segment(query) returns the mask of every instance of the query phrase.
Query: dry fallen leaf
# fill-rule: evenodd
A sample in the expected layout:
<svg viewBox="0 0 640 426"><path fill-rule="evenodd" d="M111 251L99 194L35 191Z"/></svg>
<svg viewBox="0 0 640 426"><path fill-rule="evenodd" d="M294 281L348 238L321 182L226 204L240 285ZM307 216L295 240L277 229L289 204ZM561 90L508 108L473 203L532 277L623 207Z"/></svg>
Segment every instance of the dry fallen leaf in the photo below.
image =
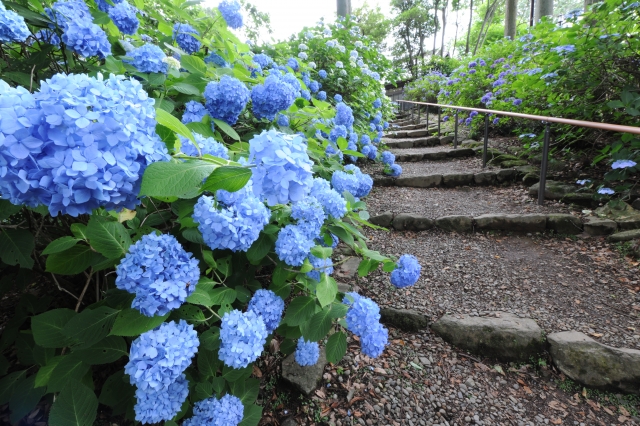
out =
<svg viewBox="0 0 640 426"><path fill-rule="evenodd" d="M619 409L622 415L625 416L630 417L631 415L627 409L623 406L619 406Z"/></svg>
<svg viewBox="0 0 640 426"><path fill-rule="evenodd" d="M618 422L623 423L627 422L629 419L628 417L624 416L619 416L618 418Z"/></svg>
<svg viewBox="0 0 640 426"><path fill-rule="evenodd" d="M603 406L602 409L608 414L612 416L615 416L613 411L612 411L606 407Z"/></svg>
<svg viewBox="0 0 640 426"><path fill-rule="evenodd" d="M553 424L558 425L562 424L562 420L561 419L557 419L551 418L550 421Z"/></svg>
<svg viewBox="0 0 640 426"><path fill-rule="evenodd" d="M253 365L253 375L258 378L260 378L262 377L262 373L260 369L255 365Z"/></svg>

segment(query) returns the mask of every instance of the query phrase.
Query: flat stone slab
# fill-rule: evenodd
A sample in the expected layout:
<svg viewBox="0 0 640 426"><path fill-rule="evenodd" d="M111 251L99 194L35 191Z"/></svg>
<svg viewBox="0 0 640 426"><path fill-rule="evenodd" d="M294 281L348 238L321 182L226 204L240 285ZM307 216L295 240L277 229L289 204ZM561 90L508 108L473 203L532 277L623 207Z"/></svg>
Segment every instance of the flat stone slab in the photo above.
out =
<svg viewBox="0 0 640 426"><path fill-rule="evenodd" d="M401 176L395 180L396 186L408 187L425 188L429 188L438 186L442 183L443 175L429 175L427 176Z"/></svg>
<svg viewBox="0 0 640 426"><path fill-rule="evenodd" d="M491 171L486 171L488 172L482 172L474 174L474 183L477 185L491 185L495 183L497 179L497 175L496 173Z"/></svg>
<svg viewBox="0 0 640 426"><path fill-rule="evenodd" d="M551 357L558 368L567 376L579 383L596 388L608 389L640 395L640 351L632 349L619 349L602 344L582 333L574 331L551 333L547 338L550 345Z"/></svg>
<svg viewBox="0 0 640 426"><path fill-rule="evenodd" d="M308 396L317 388L319 382L322 378L324 368L327 363L325 348L321 346L318 361L315 365L302 367L295 362L294 354L291 354L282 361L282 378Z"/></svg>
<svg viewBox="0 0 640 426"><path fill-rule="evenodd" d="M408 138L417 138L427 136L429 135L430 131L426 129L423 129L419 130L415 130L407 131L406 136Z"/></svg>
<svg viewBox="0 0 640 426"><path fill-rule="evenodd" d="M543 232L546 228L547 217L543 214L501 214L485 214L474 218L476 229L481 230L496 230L518 232Z"/></svg>
<svg viewBox="0 0 640 426"><path fill-rule="evenodd" d="M577 186L551 180L547 180L545 187L545 199L554 200L561 200L567 195L571 193L575 193ZM539 189L539 182L530 187L529 191L529 195L533 197L537 197Z"/></svg>
<svg viewBox="0 0 640 426"><path fill-rule="evenodd" d="M556 233L573 235L582 233L583 227L581 220L579 218L569 214L559 214L553 213L547 215L547 229L555 231Z"/></svg>
<svg viewBox="0 0 640 426"><path fill-rule="evenodd" d="M503 170L499 170L496 174L496 177L498 182L505 182L515 180L517 176L517 171L513 169L501 169Z"/></svg>
<svg viewBox="0 0 640 426"><path fill-rule="evenodd" d="M455 149L448 151L447 152L447 156L452 158L471 157L475 156L475 151L472 150L474 149L466 148L457 148L459 149Z"/></svg>
<svg viewBox="0 0 640 426"><path fill-rule="evenodd" d="M474 173L452 173L448 174L442 174L442 185L446 187L453 187L469 185L474 181Z"/></svg>
<svg viewBox="0 0 640 426"><path fill-rule="evenodd" d="M381 214L376 216L370 217L369 222L373 224L378 226L387 227L391 226L393 219L393 213L389 211L381 213Z"/></svg>
<svg viewBox="0 0 640 426"><path fill-rule="evenodd" d="M382 308L380 312L381 316L381 323L398 328L404 331L413 332L428 328L429 324L429 321L427 317L414 310L387 308Z"/></svg>
<svg viewBox="0 0 640 426"><path fill-rule="evenodd" d="M640 238L640 228L635 230L630 230L612 234L608 237L608 241L613 242L621 242L628 241Z"/></svg>
<svg viewBox="0 0 640 426"><path fill-rule="evenodd" d="M403 230L422 231L430 229L434 227L434 220L430 218L408 213L400 213L393 218L392 226L396 230Z"/></svg>
<svg viewBox="0 0 640 426"><path fill-rule="evenodd" d="M614 220L618 225L621 230L631 230L640 228L640 212L628 204L620 201L613 203L609 203L602 207L595 210L595 212L599 217Z"/></svg>
<svg viewBox="0 0 640 426"><path fill-rule="evenodd" d="M460 215L452 215L448 216L444 216L436 219L435 222L436 227L445 231L462 233L469 232L473 232L473 218L468 216Z"/></svg>
<svg viewBox="0 0 640 426"><path fill-rule="evenodd" d="M499 312L497 317L480 317L461 314L444 315L430 327L446 341L460 348L479 355L493 357L506 361L528 361L530 357L539 355L545 350L545 342L542 330L534 320L520 318L512 314Z"/></svg>
<svg viewBox="0 0 640 426"><path fill-rule="evenodd" d="M609 235L617 231L617 224L614 220L589 217L583 225L585 231L588 235L593 236L600 236Z"/></svg>
<svg viewBox="0 0 640 426"><path fill-rule="evenodd" d="M336 278L340 278L347 281L355 276L357 273L360 262L360 259L357 257L351 257L341 264L336 268L335 273Z"/></svg>

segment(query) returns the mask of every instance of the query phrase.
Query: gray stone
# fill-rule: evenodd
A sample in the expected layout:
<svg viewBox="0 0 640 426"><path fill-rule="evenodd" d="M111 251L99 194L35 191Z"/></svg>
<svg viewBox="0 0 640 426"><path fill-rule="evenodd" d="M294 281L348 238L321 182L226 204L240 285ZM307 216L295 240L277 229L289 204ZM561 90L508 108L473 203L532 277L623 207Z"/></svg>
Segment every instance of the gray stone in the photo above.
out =
<svg viewBox="0 0 640 426"><path fill-rule="evenodd" d="M578 382L587 386L618 391L626 393L640 394L640 350L614 348L600 343L582 333L574 331L568 331L550 334L547 338L550 345L550 353L555 364L565 375Z"/></svg>
<svg viewBox="0 0 640 426"><path fill-rule="evenodd" d="M614 233L617 229L617 223L612 220L593 217L589 217L583 225L585 231L588 235L593 236L599 236L608 235Z"/></svg>
<svg viewBox="0 0 640 426"><path fill-rule="evenodd" d="M396 186L397 184L397 178L389 177L375 177L374 179L373 177L373 182L374 186L379 187L383 187Z"/></svg>
<svg viewBox="0 0 640 426"><path fill-rule="evenodd" d="M524 166L528 164L529 163L525 160L508 160L500 163L500 167L505 169L518 167L519 166Z"/></svg>
<svg viewBox="0 0 640 426"><path fill-rule="evenodd" d="M438 160L443 160L447 158L447 152L445 151L437 151L439 152L434 152L426 153L424 154L422 159L431 161Z"/></svg>
<svg viewBox="0 0 640 426"><path fill-rule="evenodd" d="M594 194L582 192L577 192L579 193L574 193L568 194L564 197L562 201L566 203L574 204L582 206L589 207L594 206L595 202L593 195Z"/></svg>
<svg viewBox="0 0 640 426"><path fill-rule="evenodd" d="M452 215L438 218L435 221L435 225L436 227L445 231L462 233L467 232L473 232L473 220L471 217L462 215Z"/></svg>
<svg viewBox="0 0 640 426"><path fill-rule="evenodd" d="M632 204L631 204L634 209L639 210L640 210L640 198L634 200Z"/></svg>
<svg viewBox="0 0 640 426"><path fill-rule="evenodd" d="M629 230L640 229L640 218L627 218L629 219L625 219L617 220L618 227L622 230Z"/></svg>
<svg viewBox="0 0 640 426"><path fill-rule="evenodd" d="M474 173L451 173L442 175L442 185L446 187L454 187L468 185L472 183L474 178Z"/></svg>
<svg viewBox="0 0 640 426"><path fill-rule="evenodd" d="M407 137L407 131L394 131L387 135L387 137L396 138L403 138Z"/></svg>
<svg viewBox="0 0 640 426"><path fill-rule="evenodd" d="M429 322L427 317L413 310L389 308L383 308L380 310L381 322L408 332L414 332L428 328Z"/></svg>
<svg viewBox="0 0 640 426"><path fill-rule="evenodd" d="M565 184L566 183L551 180L547 180L545 190L545 199L554 200L560 200L568 194L573 193L577 190L575 185ZM530 187L529 191L529 195L537 198L539 189L539 182Z"/></svg>
<svg viewBox="0 0 640 426"><path fill-rule="evenodd" d="M496 175L497 179L498 182L502 182L511 181L515 179L516 175L516 170L510 169L502 169L504 170L499 170Z"/></svg>
<svg viewBox="0 0 640 426"><path fill-rule="evenodd" d="M404 149L413 148L415 143L414 141L409 140L405 140L403 141L397 141L391 142L387 144L390 148L395 148Z"/></svg>
<svg viewBox="0 0 640 426"><path fill-rule="evenodd" d="M523 166L515 167L516 172L517 176L522 177L530 173L531 173L539 175L539 169L535 166L529 165L525 165L527 166Z"/></svg>
<svg viewBox="0 0 640 426"><path fill-rule="evenodd" d="M442 181L442 175L429 175L425 176L401 176L394 181L397 186L407 187L411 187L426 188L435 187L440 185Z"/></svg>
<svg viewBox="0 0 640 426"><path fill-rule="evenodd" d="M429 131L425 129L421 129L423 130L419 130L407 131L406 133L406 137L409 138L414 138L423 137L429 135Z"/></svg>
<svg viewBox="0 0 640 426"><path fill-rule="evenodd" d="M353 291L353 289L351 285L346 283L341 282L337 282L338 291L341 293L345 293Z"/></svg>
<svg viewBox="0 0 640 426"><path fill-rule="evenodd" d="M380 214L376 216L370 217L369 221L373 224L378 226L387 227L391 226L391 224L393 220L393 213L389 211Z"/></svg>
<svg viewBox="0 0 640 426"><path fill-rule="evenodd" d="M476 229L481 230L496 230L518 232L544 232L546 224L546 216L542 214L486 214L474 218Z"/></svg>
<svg viewBox="0 0 640 426"><path fill-rule="evenodd" d="M612 234L608 237L608 241L613 242L621 242L628 241L640 238L640 229L636 229L634 230L630 230Z"/></svg>
<svg viewBox="0 0 640 426"><path fill-rule="evenodd" d="M470 148L457 148L459 149L454 149L447 152L447 156L452 158L471 157L475 156L475 152Z"/></svg>
<svg viewBox="0 0 640 426"><path fill-rule="evenodd" d="M491 185L495 183L497 179L497 176L495 172L488 171L486 172L482 172L474 174L474 183L478 185Z"/></svg>
<svg viewBox="0 0 640 426"><path fill-rule="evenodd" d="M454 138L453 136L442 136L444 137L440 137L440 144L443 145L449 144L453 142Z"/></svg>
<svg viewBox="0 0 640 426"><path fill-rule="evenodd" d="M480 317L461 314L444 315L430 327L446 341L458 347L480 355L494 357L506 361L527 361L531 357L542 353L545 348L545 343L542 330L534 320L522 318L508 313L498 313L499 317Z"/></svg>
<svg viewBox="0 0 640 426"><path fill-rule="evenodd" d="M553 213L547 215L547 229L552 230L560 234L570 234L572 235L582 233L583 228L581 220L579 218L569 214L557 214Z"/></svg>
<svg viewBox="0 0 640 426"><path fill-rule="evenodd" d="M413 214L402 213L397 215L393 218L392 226L396 230L405 230L420 231L427 230L433 228L434 224L434 220L429 218Z"/></svg>
<svg viewBox="0 0 640 426"><path fill-rule="evenodd" d="M395 162L417 162L422 160L424 156L424 154L420 153L412 153L408 154L396 154Z"/></svg>
<svg viewBox="0 0 640 426"><path fill-rule="evenodd" d="M341 264L336 268L335 273L336 278L340 278L348 281L350 279L354 277L357 273L358 268L361 260L357 257L351 257Z"/></svg>
<svg viewBox="0 0 640 426"><path fill-rule="evenodd" d="M282 378L297 388L302 392L308 396L317 388L318 382L322 377L325 366L327 362L326 357L325 348L321 346L318 361L315 365L302 367L295 361L294 354L291 354L282 361Z"/></svg>
<svg viewBox="0 0 640 426"><path fill-rule="evenodd" d="M611 219L617 222L618 226L621 230L628 230L640 228L640 212L628 204L621 201L617 201L611 202L600 208L596 209L595 213L600 217L603 218Z"/></svg>
<svg viewBox="0 0 640 426"><path fill-rule="evenodd" d="M298 426L298 423L294 418L290 417L288 418L282 422L280 426Z"/></svg>

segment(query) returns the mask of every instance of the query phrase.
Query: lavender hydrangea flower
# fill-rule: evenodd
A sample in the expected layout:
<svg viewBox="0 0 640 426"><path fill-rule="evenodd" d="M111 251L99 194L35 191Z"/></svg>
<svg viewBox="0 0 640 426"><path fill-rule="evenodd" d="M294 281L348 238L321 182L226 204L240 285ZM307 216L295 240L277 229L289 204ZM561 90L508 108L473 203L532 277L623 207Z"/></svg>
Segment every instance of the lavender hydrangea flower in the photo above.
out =
<svg viewBox="0 0 640 426"><path fill-rule="evenodd" d="M591 182L591 180L589 179L585 179L581 180L578 180L576 183L580 185L584 185Z"/></svg>
<svg viewBox="0 0 640 426"><path fill-rule="evenodd" d="M95 0L95 2L99 10L103 12L108 13L113 6L110 4L105 0ZM111 0L114 5L116 5L125 0Z"/></svg>
<svg viewBox="0 0 640 426"><path fill-rule="evenodd" d="M166 74L168 71L168 65L165 61L166 56L160 48L153 44L147 43L142 46L135 49L126 55L132 58L132 61L127 60L125 61L130 63L139 71L145 73L162 73Z"/></svg>
<svg viewBox="0 0 640 426"><path fill-rule="evenodd" d="M218 119L225 121L228 125L234 125L237 121L240 114L244 109L249 99L249 91L245 85L239 80L224 74L218 82L214 81L208 83L204 91L204 96L206 101L205 106L212 117Z"/></svg>
<svg viewBox="0 0 640 426"><path fill-rule="evenodd" d="M354 119L353 112L352 108L341 102L336 105L336 111L335 124L345 126L347 129L352 127L354 123Z"/></svg>
<svg viewBox="0 0 640 426"><path fill-rule="evenodd" d="M319 77L323 79L326 79L327 78L327 74L326 70L319 70L318 73Z"/></svg>
<svg viewBox="0 0 640 426"><path fill-rule="evenodd" d="M253 56L253 61L260 65L263 69L267 69L272 67L274 63L273 59L267 55L262 53Z"/></svg>
<svg viewBox="0 0 640 426"><path fill-rule="evenodd" d="M612 169L623 169L633 167L635 167L637 163L631 160L625 159L621 160L619 160L615 161L612 165Z"/></svg>
<svg viewBox="0 0 640 426"><path fill-rule="evenodd" d="M385 164L390 166L391 165L395 163L395 156L392 152L388 151L384 151L382 154L382 162Z"/></svg>
<svg viewBox="0 0 640 426"><path fill-rule="evenodd" d="M421 266L418 262L417 258L412 255L406 254L401 256L397 264L397 268L392 271L391 276L391 283L398 288L402 288L414 285L417 281L420 275L421 270Z"/></svg>
<svg viewBox="0 0 640 426"><path fill-rule="evenodd" d="M382 105L382 101L378 98L374 100L373 104L373 108L375 109L379 109Z"/></svg>
<svg viewBox="0 0 640 426"><path fill-rule="evenodd" d="M229 67L229 65L224 58L217 53L212 51L209 55L204 58L204 62L208 64L213 64L221 68Z"/></svg>
<svg viewBox="0 0 640 426"><path fill-rule="evenodd" d="M48 43L55 46L60 45L61 41L60 37L58 35L55 31L48 29L41 29L34 35L37 41Z"/></svg>
<svg viewBox="0 0 640 426"><path fill-rule="evenodd" d="M218 9L225 20L228 26L233 29L240 29L243 25L243 17L241 13L241 6L239 2L235 0L224 0L218 5Z"/></svg>
<svg viewBox="0 0 640 426"><path fill-rule="evenodd" d="M120 32L124 34L132 35L137 32L139 25L139 21L136 15L136 9L131 6L126 1L122 1L109 9L108 14Z"/></svg>
<svg viewBox="0 0 640 426"><path fill-rule="evenodd" d="M295 361L301 366L309 366L314 365L317 363L319 356L319 346L317 342L311 342L307 341L302 337L300 337L297 343L297 346L294 355Z"/></svg>
<svg viewBox="0 0 640 426"><path fill-rule="evenodd" d="M268 333L262 318L251 311L243 313L237 310L225 313L222 319L220 333L220 338L221 342L219 352L219 358L226 366L238 369L243 368L247 366L258 358L262 352Z"/></svg>
<svg viewBox="0 0 640 426"><path fill-rule="evenodd" d="M185 23L175 23L173 29L173 36L177 43L179 47L187 53L190 54L197 52L200 48L201 44L200 41L193 35L199 35L198 31L190 25Z"/></svg>
<svg viewBox="0 0 640 426"><path fill-rule="evenodd" d="M242 421L244 413L244 407L241 400L238 397L228 394L219 399L212 397L195 403L192 417L183 422L182 426L236 426Z"/></svg>
<svg viewBox="0 0 640 426"><path fill-rule="evenodd" d="M185 104L185 110L181 119L182 123L201 122L205 115L207 115L207 112L204 106L200 103L196 101L190 101Z"/></svg>
<svg viewBox="0 0 640 426"><path fill-rule="evenodd" d="M316 96L318 100L325 101L327 97L327 95L325 91L319 91Z"/></svg>

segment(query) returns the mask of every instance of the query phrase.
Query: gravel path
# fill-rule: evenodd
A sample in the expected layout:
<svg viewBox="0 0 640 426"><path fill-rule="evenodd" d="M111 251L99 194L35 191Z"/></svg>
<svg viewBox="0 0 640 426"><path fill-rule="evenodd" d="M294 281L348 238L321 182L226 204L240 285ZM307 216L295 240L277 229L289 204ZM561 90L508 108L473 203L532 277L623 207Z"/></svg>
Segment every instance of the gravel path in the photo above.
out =
<svg viewBox="0 0 640 426"><path fill-rule="evenodd" d="M426 175L456 173L478 173L484 171L482 167L482 158L469 157L467 158L461 158L456 160L444 161L402 162L397 163L402 167L402 175L405 176Z"/></svg>
<svg viewBox="0 0 640 426"><path fill-rule="evenodd" d="M507 187L477 187L439 188L380 187L374 187L366 199L370 213L374 215L387 211L391 211L395 213L415 213L424 216L434 218L450 215L470 215L474 216L489 213L569 213L569 207L565 204L547 201L544 206L537 205L536 200L528 195L528 189L515 185Z"/></svg>
<svg viewBox="0 0 640 426"><path fill-rule="evenodd" d="M441 145L439 146L430 147L412 148L391 148L390 151L396 155L411 154L423 154L437 152L443 152L443 151L447 152L453 150L452 146L448 145ZM445 160L450 162L450 159Z"/></svg>

